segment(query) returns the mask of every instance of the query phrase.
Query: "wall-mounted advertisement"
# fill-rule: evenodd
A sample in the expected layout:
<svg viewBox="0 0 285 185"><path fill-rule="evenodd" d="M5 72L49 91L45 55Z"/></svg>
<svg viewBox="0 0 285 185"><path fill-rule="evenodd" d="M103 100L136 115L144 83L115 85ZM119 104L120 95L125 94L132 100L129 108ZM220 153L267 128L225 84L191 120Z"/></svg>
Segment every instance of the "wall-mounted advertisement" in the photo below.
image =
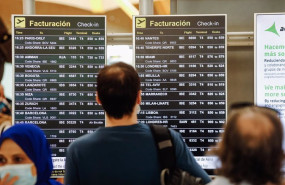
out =
<svg viewBox="0 0 285 185"><path fill-rule="evenodd" d="M280 112L280 117L283 123L285 123L285 59L285 14L255 14L255 101L257 105L264 106L276 109Z"/></svg>

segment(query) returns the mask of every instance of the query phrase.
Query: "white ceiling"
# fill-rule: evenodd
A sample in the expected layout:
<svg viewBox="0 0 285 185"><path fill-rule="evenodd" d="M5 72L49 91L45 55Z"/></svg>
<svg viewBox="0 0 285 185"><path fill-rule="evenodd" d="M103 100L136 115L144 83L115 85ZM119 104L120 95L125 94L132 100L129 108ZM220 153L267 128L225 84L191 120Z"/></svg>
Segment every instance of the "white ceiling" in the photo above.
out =
<svg viewBox="0 0 285 185"><path fill-rule="evenodd" d="M65 5L76 7L90 11L94 10L92 8L92 7L94 3L95 2L99 0L35 0L41 2L53 3ZM102 4L104 11L107 11L115 9L119 7L117 0L100 0ZM135 4L139 3L139 0L127 0L133 4Z"/></svg>

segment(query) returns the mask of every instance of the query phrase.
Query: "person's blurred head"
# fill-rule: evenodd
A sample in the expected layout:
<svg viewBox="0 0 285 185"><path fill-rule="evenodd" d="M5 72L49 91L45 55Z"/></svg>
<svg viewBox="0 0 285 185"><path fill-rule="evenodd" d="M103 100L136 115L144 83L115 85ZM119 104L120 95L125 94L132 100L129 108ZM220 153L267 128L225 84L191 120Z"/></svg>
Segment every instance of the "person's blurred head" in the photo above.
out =
<svg viewBox="0 0 285 185"><path fill-rule="evenodd" d="M5 99L4 90L3 86L2 85L1 83L0 86L0 99L3 99L1 98Z"/></svg>
<svg viewBox="0 0 285 185"><path fill-rule="evenodd" d="M36 174L36 184L44 184L50 182L50 177L53 167L50 148L48 143L43 132L36 126L31 124L16 124L8 129L1 135L0 140L0 168L10 167L9 168L10 170L5 170L9 172L12 170L10 168L13 168L13 170L20 170L19 168L24 168L27 170L31 169L31 173L34 177ZM27 169L27 165L31 167ZM20 175L24 173L21 171ZM22 185L23 183L18 182Z"/></svg>
<svg viewBox="0 0 285 185"><path fill-rule="evenodd" d="M106 112L107 116L117 119L119 119L126 115L129 116L133 113L135 105L137 104L137 99L139 94L140 88L140 80L138 74L132 66L122 62L119 62L105 67L101 69L98 75L97 82L97 96L96 96L98 103L101 103L103 108Z"/></svg>
<svg viewBox="0 0 285 185"><path fill-rule="evenodd" d="M11 106L9 102L6 98L4 94L4 89L2 85L0 83L0 113L2 113L6 114L11 115Z"/></svg>
<svg viewBox="0 0 285 185"><path fill-rule="evenodd" d="M221 160L222 165L218 172L219 175L223 175L230 179L234 183L238 183L242 181L246 181L254 185L259 184L265 184L268 182L275 183L279 183L281 179L281 167L284 156L282 148L283 132L282 125L277 113L266 108L252 106L239 109L231 112L228 118L222 140L215 152Z"/></svg>

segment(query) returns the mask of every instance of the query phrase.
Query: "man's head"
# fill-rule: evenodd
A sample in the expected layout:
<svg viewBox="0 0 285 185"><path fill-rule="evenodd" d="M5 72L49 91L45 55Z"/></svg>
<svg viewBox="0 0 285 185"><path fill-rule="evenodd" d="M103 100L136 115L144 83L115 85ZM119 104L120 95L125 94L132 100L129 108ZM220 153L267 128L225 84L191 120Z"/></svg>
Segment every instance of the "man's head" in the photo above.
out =
<svg viewBox="0 0 285 185"><path fill-rule="evenodd" d="M284 156L282 148L283 132L282 124L276 112L268 109L254 106L248 107L233 111L229 116L223 136L222 140L216 152L222 163L222 167L218 170L219 174L228 177L232 182L237 183L243 181L247 181L252 184L264 184L268 182L279 183L281 178L281 167Z"/></svg>
<svg viewBox="0 0 285 185"><path fill-rule="evenodd" d="M139 95L140 87L140 80L138 75L134 68L131 66L122 62L121 62L108 66L107 66L101 70L98 75L97 82L97 99L98 103L101 103L103 108L106 112L108 116L117 119L119 119L126 115L129 116L133 113L135 105L140 103L140 93Z"/></svg>

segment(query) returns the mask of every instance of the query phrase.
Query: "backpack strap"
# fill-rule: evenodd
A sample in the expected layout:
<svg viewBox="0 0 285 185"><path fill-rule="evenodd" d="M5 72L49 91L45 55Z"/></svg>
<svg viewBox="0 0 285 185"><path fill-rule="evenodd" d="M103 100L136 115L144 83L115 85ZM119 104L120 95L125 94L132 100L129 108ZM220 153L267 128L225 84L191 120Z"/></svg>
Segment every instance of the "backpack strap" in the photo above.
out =
<svg viewBox="0 0 285 185"><path fill-rule="evenodd" d="M169 129L167 127L163 127L158 125L149 125L150 128L153 136L156 143L158 153L158 157L160 162L161 168L162 170L166 168L171 169L175 168L176 164L175 150L174 147L170 133Z"/></svg>

